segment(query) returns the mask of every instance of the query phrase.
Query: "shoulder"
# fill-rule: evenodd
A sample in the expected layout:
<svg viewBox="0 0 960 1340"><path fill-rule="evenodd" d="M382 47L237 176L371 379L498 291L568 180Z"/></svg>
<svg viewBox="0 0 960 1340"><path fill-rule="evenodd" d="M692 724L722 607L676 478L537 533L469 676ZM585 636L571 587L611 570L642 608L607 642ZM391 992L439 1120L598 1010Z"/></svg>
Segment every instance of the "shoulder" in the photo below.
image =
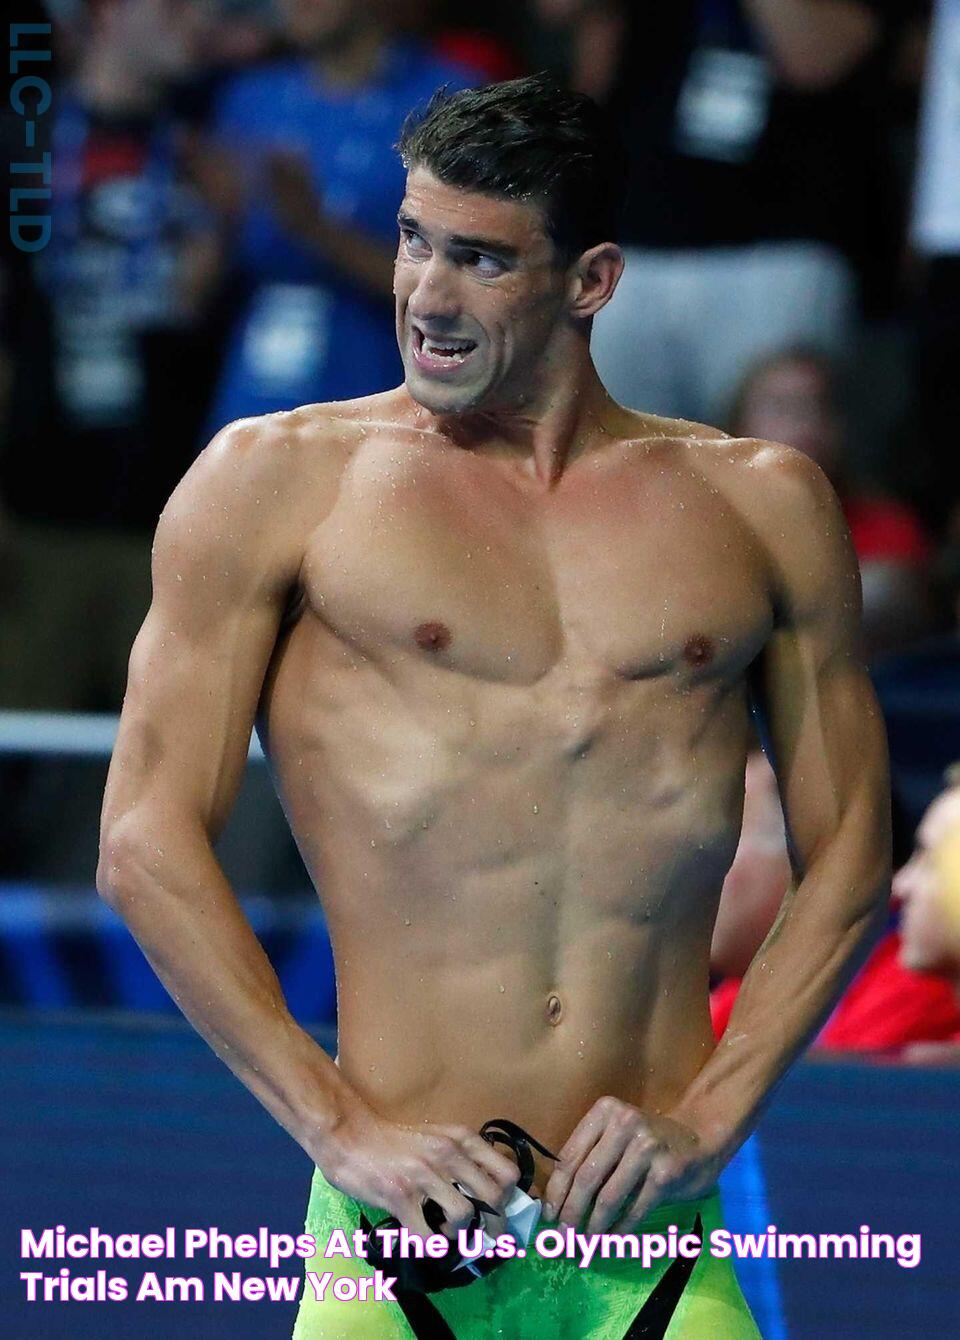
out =
<svg viewBox="0 0 960 1340"><path fill-rule="evenodd" d="M622 432L625 436L640 441L650 442L659 440L680 444L711 443L731 440L722 430L699 422L645 413L618 406L617 410L625 416Z"/></svg>
<svg viewBox="0 0 960 1340"><path fill-rule="evenodd" d="M859 566L839 497L821 468L804 453L781 444L748 439L731 441L735 480L734 489L741 515L747 518L764 554L777 605L797 618L818 618L831 611L843 621L858 617L861 604Z"/></svg>
<svg viewBox="0 0 960 1340"><path fill-rule="evenodd" d="M236 492L240 485L261 482L282 485L285 492L299 485L303 472L332 463L342 445L338 430L343 419L338 404L319 404L237 420L221 428L199 455L187 475L211 487L222 485Z"/></svg>
<svg viewBox="0 0 960 1340"><path fill-rule="evenodd" d="M802 452L783 444L755 439L734 438L717 427L694 421L668 418L633 412L631 418L634 438L645 443L665 442L672 451L679 452L690 467L701 472L725 492L729 490L742 495L740 502L769 505L773 501L788 508L796 504L835 501L836 495L821 469Z"/></svg>
<svg viewBox="0 0 960 1340"><path fill-rule="evenodd" d="M356 403L307 405L298 409L238 420L223 427L196 459L168 501L157 528L157 545L171 544L224 551L249 548L250 552L296 549L333 504L341 476L362 440Z"/></svg>
<svg viewBox="0 0 960 1340"><path fill-rule="evenodd" d="M760 535L768 534L772 541L781 536L792 539L795 531L807 534L825 529L848 539L849 533L840 501L831 483L820 467L807 454L783 444L763 440L735 438L720 435L708 440L696 440L692 445L692 456L718 484L722 481L729 498Z"/></svg>

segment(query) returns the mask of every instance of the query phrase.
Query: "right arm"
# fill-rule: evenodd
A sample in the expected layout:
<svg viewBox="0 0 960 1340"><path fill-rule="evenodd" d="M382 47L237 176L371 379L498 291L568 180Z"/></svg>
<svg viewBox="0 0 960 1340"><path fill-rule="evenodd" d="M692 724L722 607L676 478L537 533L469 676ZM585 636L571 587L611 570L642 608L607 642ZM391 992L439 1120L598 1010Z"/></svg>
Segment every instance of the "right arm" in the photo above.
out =
<svg viewBox="0 0 960 1340"><path fill-rule="evenodd" d="M295 441L285 437L284 416L262 425L251 420L223 430L188 472L160 518L153 554L153 603L131 654L129 680L103 806L97 890L124 920L173 998L211 1047L328 1176L344 1191L391 1210L413 1231L425 1233L419 1203L426 1194L439 1201L455 1228L469 1223L473 1207L449 1185L454 1176L492 1204L501 1200L516 1169L475 1134L455 1127L421 1132L382 1120L360 1097L323 1050L292 1018L269 961L237 902L213 850L242 780L256 708L286 602L298 578L306 527L297 524Z"/></svg>

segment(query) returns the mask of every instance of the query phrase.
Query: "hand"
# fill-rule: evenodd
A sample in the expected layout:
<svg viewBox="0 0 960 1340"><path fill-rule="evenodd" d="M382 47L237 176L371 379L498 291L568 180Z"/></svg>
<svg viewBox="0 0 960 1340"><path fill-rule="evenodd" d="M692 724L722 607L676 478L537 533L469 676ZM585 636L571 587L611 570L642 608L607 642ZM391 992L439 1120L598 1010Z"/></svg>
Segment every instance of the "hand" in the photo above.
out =
<svg viewBox="0 0 960 1340"><path fill-rule="evenodd" d="M700 1136L689 1126L671 1118L648 1115L628 1103L611 1096L603 1096L592 1106L562 1147L546 1188L544 1215L577 1228L592 1204L587 1232L630 1232L662 1201L693 1198L714 1187L722 1161L716 1153L706 1149Z"/></svg>
<svg viewBox="0 0 960 1340"><path fill-rule="evenodd" d="M443 1230L454 1241L459 1230L469 1228L476 1209L453 1185L454 1180L501 1214L519 1180L519 1171L513 1160L497 1151L476 1132L462 1126L427 1123L421 1126L406 1126L384 1120L359 1101L324 1139L317 1163L327 1180L340 1191L391 1212L409 1231L424 1237L432 1233L422 1213L422 1202L429 1197L442 1207L446 1221Z"/></svg>
<svg viewBox="0 0 960 1340"><path fill-rule="evenodd" d="M325 220L322 200L307 163L300 154L287 150L275 149L268 152L266 166L273 211L285 230L293 237L306 242L314 241Z"/></svg>

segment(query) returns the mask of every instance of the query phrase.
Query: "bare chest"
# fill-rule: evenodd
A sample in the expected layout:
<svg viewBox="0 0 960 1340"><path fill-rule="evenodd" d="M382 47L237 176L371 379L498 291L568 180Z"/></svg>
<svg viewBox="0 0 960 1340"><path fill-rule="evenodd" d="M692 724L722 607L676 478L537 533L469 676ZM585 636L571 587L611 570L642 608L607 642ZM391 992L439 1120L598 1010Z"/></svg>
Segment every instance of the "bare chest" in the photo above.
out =
<svg viewBox="0 0 960 1340"><path fill-rule="evenodd" d="M737 677L761 647L770 627L770 604L761 560L729 500L689 471L615 464L574 470L553 491L536 491L488 463L467 457L395 456L382 452L356 462L345 476L335 505L311 538L303 569L306 607L338 637L367 658L418 660L481 680L518 685L539 682L561 662L590 668L600 679L637 680L675 674L684 682Z"/></svg>

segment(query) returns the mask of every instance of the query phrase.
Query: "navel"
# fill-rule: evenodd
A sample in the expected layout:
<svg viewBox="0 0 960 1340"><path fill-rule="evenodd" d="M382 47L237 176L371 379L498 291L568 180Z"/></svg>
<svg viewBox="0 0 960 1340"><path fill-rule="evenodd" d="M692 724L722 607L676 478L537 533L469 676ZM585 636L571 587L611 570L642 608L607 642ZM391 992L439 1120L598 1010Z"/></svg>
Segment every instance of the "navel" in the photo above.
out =
<svg viewBox="0 0 960 1340"><path fill-rule="evenodd" d="M709 663L714 658L714 642L709 638L702 635L695 635L686 642L683 649L683 657L691 666L699 667Z"/></svg>
<svg viewBox="0 0 960 1340"><path fill-rule="evenodd" d="M443 623L436 621L430 621L419 624L414 632L414 637L418 646L429 651L442 651L450 644L452 635L448 627Z"/></svg>
<svg viewBox="0 0 960 1340"><path fill-rule="evenodd" d="M547 1019L551 1024L555 1024L559 1023L562 1013L562 1003L558 995L552 992L547 1001L546 1008Z"/></svg>

